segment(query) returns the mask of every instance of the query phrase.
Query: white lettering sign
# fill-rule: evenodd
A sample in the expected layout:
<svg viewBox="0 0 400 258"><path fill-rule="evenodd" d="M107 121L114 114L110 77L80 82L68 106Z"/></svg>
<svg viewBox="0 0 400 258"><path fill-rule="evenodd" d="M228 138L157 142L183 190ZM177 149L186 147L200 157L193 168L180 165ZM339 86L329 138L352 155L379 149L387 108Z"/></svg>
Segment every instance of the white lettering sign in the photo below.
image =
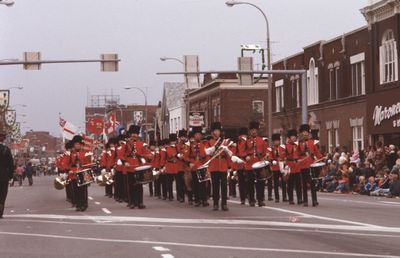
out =
<svg viewBox="0 0 400 258"><path fill-rule="evenodd" d="M388 120L399 114L400 114L400 102L396 103L398 104L394 104L391 106L382 108L384 107L380 106L375 106L373 117L374 122L374 126L379 126L384 120Z"/></svg>

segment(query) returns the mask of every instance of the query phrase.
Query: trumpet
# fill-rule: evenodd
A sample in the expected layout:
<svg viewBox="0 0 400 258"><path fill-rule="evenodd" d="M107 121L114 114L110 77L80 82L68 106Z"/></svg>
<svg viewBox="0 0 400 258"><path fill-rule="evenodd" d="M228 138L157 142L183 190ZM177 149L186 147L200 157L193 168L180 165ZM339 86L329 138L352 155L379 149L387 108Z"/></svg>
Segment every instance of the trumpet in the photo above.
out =
<svg viewBox="0 0 400 258"><path fill-rule="evenodd" d="M114 183L113 174L114 174L112 170L111 172L104 172L100 175L97 178L96 176L96 181L99 186L103 186L112 185Z"/></svg>

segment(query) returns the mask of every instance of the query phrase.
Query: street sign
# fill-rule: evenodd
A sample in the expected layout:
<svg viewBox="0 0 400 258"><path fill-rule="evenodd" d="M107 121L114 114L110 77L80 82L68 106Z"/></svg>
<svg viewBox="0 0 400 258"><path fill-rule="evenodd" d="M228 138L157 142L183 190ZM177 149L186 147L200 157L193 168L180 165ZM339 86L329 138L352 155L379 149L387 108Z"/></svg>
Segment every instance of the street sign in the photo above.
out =
<svg viewBox="0 0 400 258"><path fill-rule="evenodd" d="M0 90L0 110L6 110L9 106L9 101L10 91L8 90Z"/></svg>
<svg viewBox="0 0 400 258"><path fill-rule="evenodd" d="M32 62L41 61L41 53L39 52L24 52L24 61L27 62ZM24 64L24 69L27 70L40 70L41 68L41 63L36 63L38 64Z"/></svg>
<svg viewBox="0 0 400 258"><path fill-rule="evenodd" d="M201 126L201 127L205 126L205 112L189 112L189 125L190 127Z"/></svg>
<svg viewBox="0 0 400 258"><path fill-rule="evenodd" d="M9 127L13 126L15 124L16 120L16 110L7 110L4 115L5 124Z"/></svg>
<svg viewBox="0 0 400 258"><path fill-rule="evenodd" d="M102 54L101 57L101 71L104 72L114 72L118 71L118 62L119 62L118 58L118 54Z"/></svg>

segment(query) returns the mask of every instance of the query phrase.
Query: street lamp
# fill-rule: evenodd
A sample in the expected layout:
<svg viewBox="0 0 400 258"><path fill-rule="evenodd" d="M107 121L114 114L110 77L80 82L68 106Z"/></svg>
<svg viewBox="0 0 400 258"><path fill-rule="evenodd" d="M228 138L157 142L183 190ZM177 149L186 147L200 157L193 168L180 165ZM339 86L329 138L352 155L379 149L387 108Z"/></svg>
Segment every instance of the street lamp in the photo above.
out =
<svg viewBox="0 0 400 258"><path fill-rule="evenodd" d="M16 3L12 0L6 1L0 0L0 4L5 5L8 7L10 7L14 5Z"/></svg>
<svg viewBox="0 0 400 258"><path fill-rule="evenodd" d="M243 1L238 1L230 0L225 3L228 7L232 7L236 5L249 5L259 10L265 19L267 31L267 64L268 70L272 70L271 63L271 52L270 35L269 22L267 17L264 11L258 6L252 3ZM270 140L272 137L272 77L270 73L268 76L268 134Z"/></svg>
<svg viewBox="0 0 400 258"><path fill-rule="evenodd" d="M146 92L142 89L138 87L131 87L127 86L123 88L126 90L128 90L135 89L141 92L143 95L145 99L145 120L144 118L145 124L145 130L146 132L145 137L146 142L147 140L148 128L147 121L148 117L147 96L147 86L146 88Z"/></svg>
<svg viewBox="0 0 400 258"><path fill-rule="evenodd" d="M183 66L184 64L184 62L178 58L170 57L161 57L160 60L164 62L170 60L176 61L182 64Z"/></svg>

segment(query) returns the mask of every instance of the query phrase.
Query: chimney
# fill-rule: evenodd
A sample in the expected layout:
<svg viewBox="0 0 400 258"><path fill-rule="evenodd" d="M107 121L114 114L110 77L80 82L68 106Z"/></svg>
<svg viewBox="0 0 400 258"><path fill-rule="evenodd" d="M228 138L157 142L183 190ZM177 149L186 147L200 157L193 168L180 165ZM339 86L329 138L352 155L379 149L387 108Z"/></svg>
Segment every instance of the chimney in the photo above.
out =
<svg viewBox="0 0 400 258"><path fill-rule="evenodd" d="M253 58L251 57L239 57L238 60L238 70L241 71L253 71ZM248 73L250 74L239 74L239 85L253 85L254 83L254 77L253 73Z"/></svg>

